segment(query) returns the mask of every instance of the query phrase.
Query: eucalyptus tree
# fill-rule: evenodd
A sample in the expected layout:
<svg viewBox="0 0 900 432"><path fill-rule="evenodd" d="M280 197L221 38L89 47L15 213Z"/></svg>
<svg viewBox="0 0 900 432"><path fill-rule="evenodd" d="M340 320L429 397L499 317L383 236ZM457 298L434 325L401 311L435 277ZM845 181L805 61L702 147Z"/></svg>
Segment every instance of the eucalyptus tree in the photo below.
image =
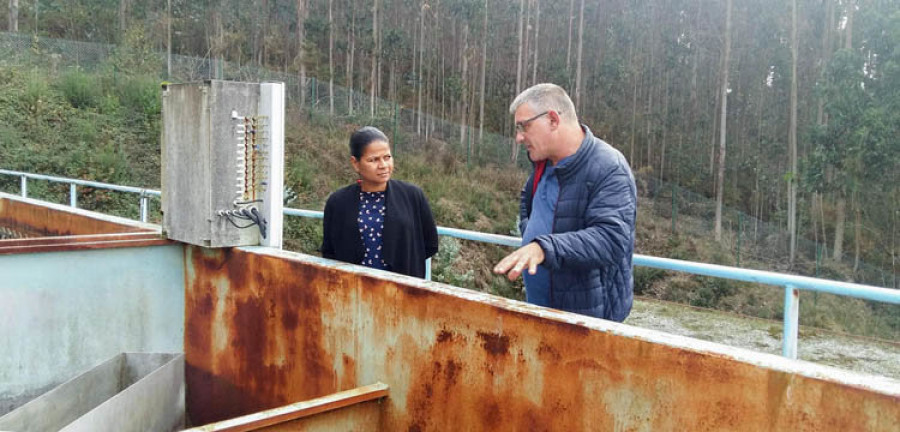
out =
<svg viewBox="0 0 900 432"><path fill-rule="evenodd" d="M7 31L14 33L18 32L18 22L19 0L9 0L8 13L8 26Z"/></svg>
<svg viewBox="0 0 900 432"><path fill-rule="evenodd" d="M724 51L724 58L721 64L721 94L720 129L718 175L716 199L715 232L715 237L717 241L722 241L722 210L724 187L725 189L724 180L726 145L727 104L729 89L729 73L731 46L732 16L732 8L733 0L727 0L726 13L726 20L723 51Z"/></svg>

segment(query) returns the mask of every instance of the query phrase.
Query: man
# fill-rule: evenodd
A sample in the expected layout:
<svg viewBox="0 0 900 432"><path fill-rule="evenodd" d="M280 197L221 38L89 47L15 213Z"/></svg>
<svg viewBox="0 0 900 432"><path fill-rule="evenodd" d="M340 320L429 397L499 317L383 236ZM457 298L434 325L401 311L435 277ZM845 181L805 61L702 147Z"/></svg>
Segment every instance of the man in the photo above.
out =
<svg viewBox="0 0 900 432"><path fill-rule="evenodd" d="M523 274L527 301L534 304L621 322L631 311L633 296L632 262L636 213L636 188L632 172L623 155L605 142L593 136L587 127L580 124L572 101L562 88L553 84L538 84L522 92L511 104L510 111L515 116L516 142L525 145L535 169L522 190L520 227L523 246L501 260L494 268L494 272L514 280Z"/></svg>

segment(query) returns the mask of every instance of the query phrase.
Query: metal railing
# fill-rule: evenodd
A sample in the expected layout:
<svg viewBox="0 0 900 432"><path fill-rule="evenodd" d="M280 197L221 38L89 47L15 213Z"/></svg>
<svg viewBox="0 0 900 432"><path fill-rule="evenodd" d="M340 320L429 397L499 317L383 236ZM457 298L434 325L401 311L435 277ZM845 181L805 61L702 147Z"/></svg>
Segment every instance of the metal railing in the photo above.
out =
<svg viewBox="0 0 900 432"><path fill-rule="evenodd" d="M900 290L785 274L648 256L635 254L633 258L634 265L693 274L784 287L784 317L782 355L796 360L799 328L799 290L825 293L885 303L900 305ZM0 170L0 174L21 177L21 195L27 198L27 179L36 179L70 184L70 206L77 207L77 186L83 186L139 194L141 202L141 221L147 222L147 201L149 197L160 197L160 192L156 190L103 183L5 170ZM438 226L438 234L455 238L512 247L519 247L521 243L521 238ZM289 216L319 219L323 218L323 212L299 209L284 208L284 215ZM426 267L426 278L430 280L430 258Z"/></svg>
<svg viewBox="0 0 900 432"><path fill-rule="evenodd" d="M77 209L77 187L79 186L110 190L122 192L139 194L140 216L140 222L147 222L148 218L149 200L150 196L157 197L161 196L161 191L142 188L118 185L106 183L60 177L6 170L0 169L0 174L6 175L15 176L20 178L20 196L28 198L28 179L43 180L60 183L65 183L69 185L69 205Z"/></svg>

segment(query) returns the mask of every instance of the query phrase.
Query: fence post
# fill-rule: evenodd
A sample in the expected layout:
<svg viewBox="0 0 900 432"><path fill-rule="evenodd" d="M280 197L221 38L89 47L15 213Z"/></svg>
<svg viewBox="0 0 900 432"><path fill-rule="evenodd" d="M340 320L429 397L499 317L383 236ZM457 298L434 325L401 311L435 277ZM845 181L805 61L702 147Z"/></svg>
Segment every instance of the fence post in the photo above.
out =
<svg viewBox="0 0 900 432"><path fill-rule="evenodd" d="M427 258L425 263L426 267L425 281L426 280L431 281L431 264L432 260L431 258Z"/></svg>
<svg viewBox="0 0 900 432"><path fill-rule="evenodd" d="M737 241L737 254L736 267L740 267L740 260L742 241L742 233L743 217L743 213L739 212L738 236Z"/></svg>
<svg viewBox="0 0 900 432"><path fill-rule="evenodd" d="M816 255L815 274L816 278L820 278L820 269L822 253L821 244L820 246L817 242L816 245Z"/></svg>
<svg viewBox="0 0 900 432"><path fill-rule="evenodd" d="M75 183L70 183L70 206L74 208L77 208L77 187Z"/></svg>
<svg viewBox="0 0 900 432"><path fill-rule="evenodd" d="M797 359L798 328L799 326L799 290L790 285L785 285L783 342L783 356L788 358Z"/></svg>
<svg viewBox="0 0 900 432"><path fill-rule="evenodd" d="M22 197L27 197L27 176L23 175L21 177L20 188L20 192Z"/></svg>
<svg viewBox="0 0 900 432"><path fill-rule="evenodd" d="M467 130L466 131L467 135L466 154L466 164L468 170L470 167L470 162L471 144L472 128L467 126Z"/></svg>
<svg viewBox="0 0 900 432"><path fill-rule="evenodd" d="M672 187L672 228L671 228L673 235L676 231L677 207L677 187L673 182Z"/></svg>
<svg viewBox="0 0 900 432"><path fill-rule="evenodd" d="M316 77L311 77L310 84L311 82L310 97L311 95L310 106L310 110L316 109L317 99L318 99L317 92L317 82Z"/></svg>
<svg viewBox="0 0 900 432"><path fill-rule="evenodd" d="M394 113L392 133L392 141L395 151L398 150L398 144L396 140L397 131L398 125L398 112L399 106L397 102L394 102Z"/></svg>

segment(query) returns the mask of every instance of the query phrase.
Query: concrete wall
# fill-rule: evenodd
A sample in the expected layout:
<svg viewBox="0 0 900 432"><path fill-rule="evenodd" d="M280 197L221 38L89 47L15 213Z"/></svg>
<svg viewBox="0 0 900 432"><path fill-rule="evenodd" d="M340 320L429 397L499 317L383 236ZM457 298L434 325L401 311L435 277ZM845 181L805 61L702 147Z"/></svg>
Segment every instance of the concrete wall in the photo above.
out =
<svg viewBox="0 0 900 432"><path fill-rule="evenodd" d="M184 292L183 246L179 245L0 255L0 363L0 415L7 412L59 384L121 352L183 352Z"/></svg>

